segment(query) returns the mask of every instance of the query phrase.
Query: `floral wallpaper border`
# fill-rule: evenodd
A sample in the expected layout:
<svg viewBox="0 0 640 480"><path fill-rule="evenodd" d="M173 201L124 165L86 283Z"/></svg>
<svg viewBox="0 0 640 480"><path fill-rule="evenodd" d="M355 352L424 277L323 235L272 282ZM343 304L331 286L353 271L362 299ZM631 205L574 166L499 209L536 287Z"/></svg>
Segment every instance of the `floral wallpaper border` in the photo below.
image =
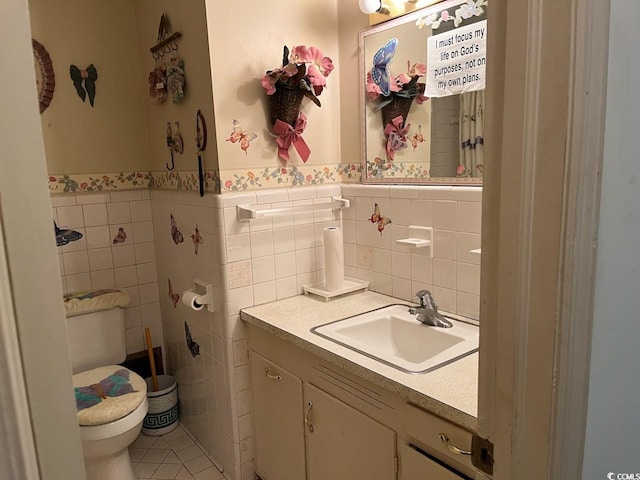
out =
<svg viewBox="0 0 640 480"><path fill-rule="evenodd" d="M178 190L191 191L199 191L199 180L197 171L155 171L151 172L152 181L149 188L158 189ZM217 170L207 170L204 172L205 178L205 191L208 193L221 193L220 184L220 178Z"/></svg>
<svg viewBox="0 0 640 480"><path fill-rule="evenodd" d="M362 178L362 166L357 162L331 165L287 166L275 166L251 170L243 169L222 171L223 179L216 170L205 171L205 188L208 193L216 193L252 190L263 188L302 186L336 183L359 183ZM93 192L138 189L159 189L189 191L199 191L198 171L177 171L130 172L89 174L49 174L49 189L51 194Z"/></svg>
<svg viewBox="0 0 640 480"><path fill-rule="evenodd" d="M361 164L345 163L330 165L281 166L266 167L254 170L230 170L222 171L221 187L223 192L242 191L264 188L284 187L340 183L355 183L360 182L362 175L362 169Z"/></svg>
<svg viewBox="0 0 640 480"><path fill-rule="evenodd" d="M90 174L50 174L48 178L48 185L51 193L76 193L137 189L144 189L149 188L152 178L150 172L135 172L106 173Z"/></svg>
<svg viewBox="0 0 640 480"><path fill-rule="evenodd" d="M408 163L395 161L393 162L379 162L367 162L367 177L379 179L396 177L420 180L432 180L429 176L429 162L417 163L419 162Z"/></svg>

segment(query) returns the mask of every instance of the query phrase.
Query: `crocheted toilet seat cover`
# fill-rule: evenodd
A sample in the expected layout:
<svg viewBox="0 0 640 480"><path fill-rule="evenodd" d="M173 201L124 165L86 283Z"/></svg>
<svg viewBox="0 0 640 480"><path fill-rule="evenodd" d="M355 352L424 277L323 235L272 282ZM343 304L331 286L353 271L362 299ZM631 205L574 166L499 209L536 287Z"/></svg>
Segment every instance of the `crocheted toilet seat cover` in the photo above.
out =
<svg viewBox="0 0 640 480"><path fill-rule="evenodd" d="M78 423L82 426L93 426L106 424L120 419L132 412L146 399L147 387L146 382L137 374L129 370L129 379L134 391L117 397L108 397L104 399L99 403L95 405L77 412ZM117 364L93 369L73 375L73 387L82 387L98 383L118 371L125 368Z"/></svg>

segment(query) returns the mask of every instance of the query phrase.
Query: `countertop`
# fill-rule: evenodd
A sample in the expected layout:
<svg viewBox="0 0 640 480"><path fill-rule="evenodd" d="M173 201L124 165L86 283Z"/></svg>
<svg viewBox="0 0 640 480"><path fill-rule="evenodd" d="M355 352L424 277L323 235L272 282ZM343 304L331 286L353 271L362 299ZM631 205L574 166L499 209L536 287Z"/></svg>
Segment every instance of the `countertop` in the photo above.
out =
<svg viewBox="0 0 640 480"><path fill-rule="evenodd" d="M365 291L344 296L327 302L322 298L311 295L302 295L241 310L241 316L243 320L338 366L394 393L410 402L473 432L477 430L478 363L478 352L425 374L407 374L314 334L309 330L313 327L392 304L406 303L395 298L373 292Z"/></svg>

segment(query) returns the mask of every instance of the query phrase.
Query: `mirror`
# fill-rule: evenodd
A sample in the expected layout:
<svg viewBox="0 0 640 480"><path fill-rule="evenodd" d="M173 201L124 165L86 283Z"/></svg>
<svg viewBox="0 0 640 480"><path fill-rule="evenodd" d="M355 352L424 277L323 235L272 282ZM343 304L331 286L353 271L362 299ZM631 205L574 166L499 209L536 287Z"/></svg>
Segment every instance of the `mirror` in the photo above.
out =
<svg viewBox="0 0 640 480"><path fill-rule="evenodd" d="M482 184L483 158L483 120L486 50L487 0L448 0L360 32L361 129L363 160L363 183L477 184Z"/></svg>

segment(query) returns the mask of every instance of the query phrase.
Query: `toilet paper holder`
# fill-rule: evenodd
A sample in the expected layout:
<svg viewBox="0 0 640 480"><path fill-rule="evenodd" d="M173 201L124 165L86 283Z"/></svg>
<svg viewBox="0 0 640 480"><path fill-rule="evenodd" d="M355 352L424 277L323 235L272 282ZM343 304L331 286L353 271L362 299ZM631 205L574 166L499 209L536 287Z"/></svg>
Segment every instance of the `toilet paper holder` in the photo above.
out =
<svg viewBox="0 0 640 480"><path fill-rule="evenodd" d="M201 310L205 305L210 313L215 311L214 305L213 290L212 284L199 279L193 279L194 288L184 291L182 297L183 303L194 310Z"/></svg>

